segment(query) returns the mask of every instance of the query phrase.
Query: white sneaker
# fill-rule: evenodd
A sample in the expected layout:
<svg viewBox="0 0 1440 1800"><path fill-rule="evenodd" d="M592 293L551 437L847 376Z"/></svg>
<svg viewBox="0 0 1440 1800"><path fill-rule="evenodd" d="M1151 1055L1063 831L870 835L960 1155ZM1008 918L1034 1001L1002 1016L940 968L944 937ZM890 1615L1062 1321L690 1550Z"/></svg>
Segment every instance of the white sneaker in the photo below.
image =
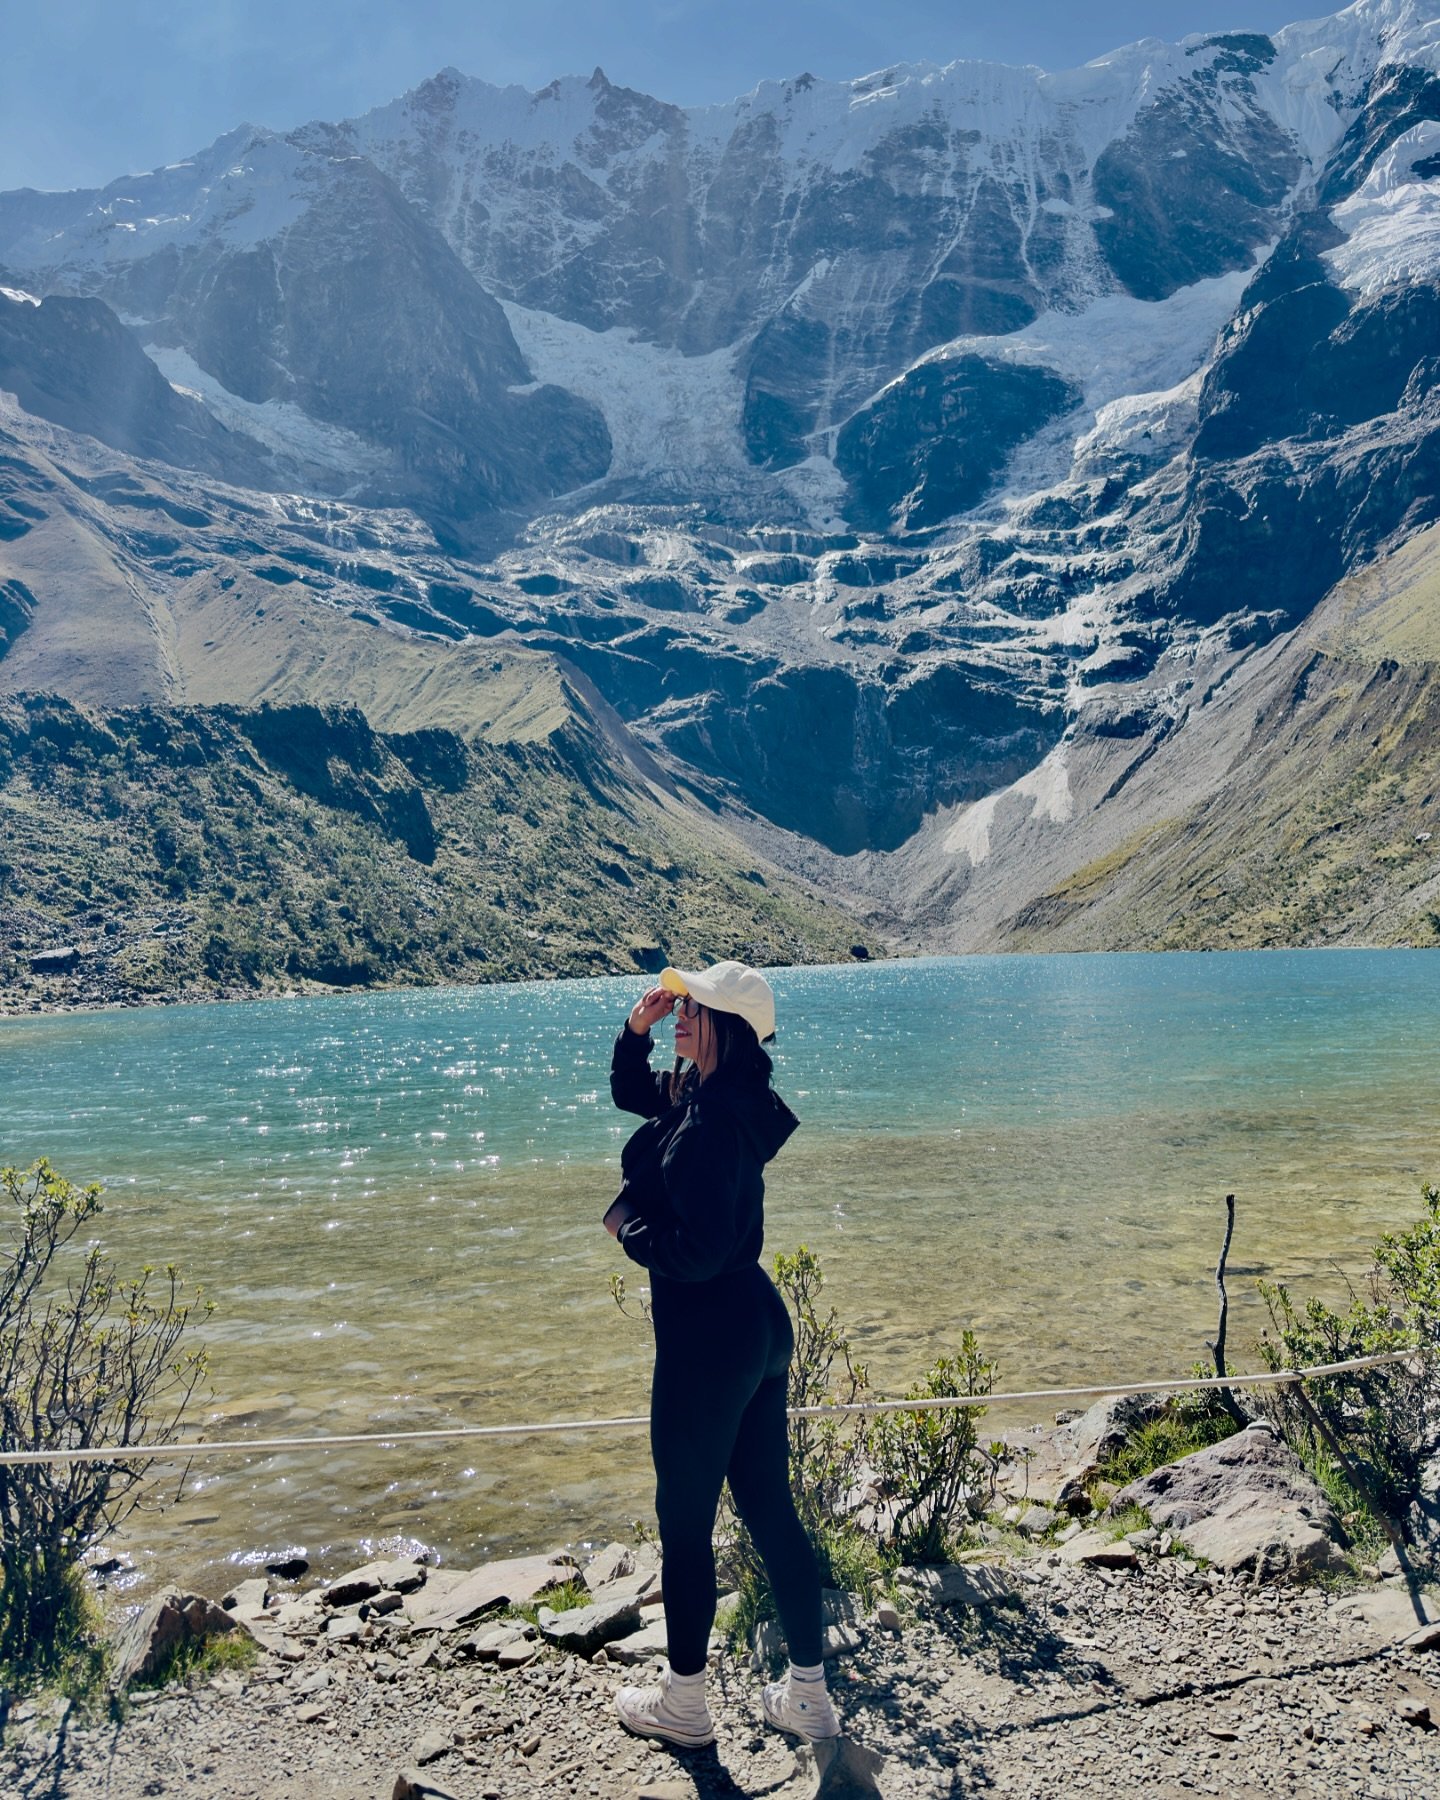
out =
<svg viewBox="0 0 1440 1800"><path fill-rule="evenodd" d="M702 1695L698 1709L682 1709L676 1705L670 1686L670 1673L667 1668L658 1685L643 1688L625 1687L619 1690L615 1699L616 1710L623 1725L636 1734L665 1741L684 1748L700 1748L716 1741L713 1721Z"/></svg>
<svg viewBox="0 0 1440 1800"><path fill-rule="evenodd" d="M841 1734L840 1724L824 1682L794 1681L788 1675L781 1680L765 1685L762 1691L762 1708L767 1723L782 1731L809 1740L835 1737Z"/></svg>

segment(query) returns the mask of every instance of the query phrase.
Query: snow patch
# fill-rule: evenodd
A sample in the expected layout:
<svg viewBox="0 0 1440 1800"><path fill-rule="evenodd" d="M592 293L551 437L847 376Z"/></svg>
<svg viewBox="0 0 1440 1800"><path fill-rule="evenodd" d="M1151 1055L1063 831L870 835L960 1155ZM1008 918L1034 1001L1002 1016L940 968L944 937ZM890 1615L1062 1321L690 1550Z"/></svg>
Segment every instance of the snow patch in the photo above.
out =
<svg viewBox="0 0 1440 1800"><path fill-rule="evenodd" d="M1233 315L1253 271L1246 268L1186 286L1162 301L1143 301L1124 294L1106 294L1078 313L1053 310L1006 338L974 337L959 338L921 361L973 354L992 360L1048 368L1080 388L1087 407L1097 413L1128 396L1163 394L1179 386L1208 360L1219 331Z"/></svg>
<svg viewBox="0 0 1440 1800"><path fill-rule="evenodd" d="M14 303L21 304L28 304L38 308L42 302L38 297L24 290L6 286L0 284L0 296Z"/></svg>
<svg viewBox="0 0 1440 1800"><path fill-rule="evenodd" d="M255 404L232 393L198 365L186 351L174 347L145 344L144 349L174 390L200 401L224 426L247 435L291 464L346 480L348 486L358 486L364 478L384 468L387 459L364 439L344 429L319 422L291 403L276 401Z"/></svg>
<svg viewBox="0 0 1440 1800"><path fill-rule="evenodd" d="M998 805L1007 798L1031 802L1023 819L1064 824L1074 816L1075 806L1069 778L1068 746L1062 741L1033 769L1010 786L984 798L965 809L942 838L942 849L949 854L965 854L974 867L988 860L991 848L991 830Z"/></svg>
<svg viewBox="0 0 1440 1800"><path fill-rule="evenodd" d="M990 852L990 829L994 814L1002 793L996 793L988 796L968 807L946 833L942 841L942 849L948 853L966 855L975 867L987 860Z"/></svg>
<svg viewBox="0 0 1440 1800"><path fill-rule="evenodd" d="M1144 448L1149 455L1164 450L1178 451L1187 444L1195 429L1198 401L1203 383L1203 370L1199 370L1171 388L1156 392L1125 395L1097 409L1094 428L1075 443L1075 461L1082 464L1094 455Z"/></svg>
<svg viewBox="0 0 1440 1800"><path fill-rule="evenodd" d="M1324 255L1339 285L1366 297L1391 284L1432 280L1440 273L1440 181L1417 175L1415 165L1440 154L1440 124L1426 120L1409 130L1388 147L1357 192L1334 209L1332 217L1347 239Z"/></svg>
<svg viewBox="0 0 1440 1800"><path fill-rule="evenodd" d="M1038 766L1014 784L1010 790L1013 795L1032 798L1031 819L1063 823L1074 817L1074 801L1069 779L1068 746L1062 742L1055 747Z"/></svg>
<svg viewBox="0 0 1440 1800"><path fill-rule="evenodd" d="M740 428L743 387L735 369L735 351L727 347L698 358L642 340L630 327L613 327L603 332L504 300L500 301L522 354L539 384L555 384L595 404L603 412L612 439L613 457L607 479L663 475L694 480L697 471L738 475L748 472Z"/></svg>

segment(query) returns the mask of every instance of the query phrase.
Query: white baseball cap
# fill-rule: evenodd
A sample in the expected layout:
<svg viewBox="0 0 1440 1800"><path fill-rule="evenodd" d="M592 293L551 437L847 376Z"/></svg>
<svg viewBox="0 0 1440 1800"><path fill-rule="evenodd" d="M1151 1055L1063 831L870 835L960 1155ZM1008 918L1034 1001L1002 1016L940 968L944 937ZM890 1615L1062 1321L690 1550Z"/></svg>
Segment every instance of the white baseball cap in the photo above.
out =
<svg viewBox="0 0 1440 1800"><path fill-rule="evenodd" d="M769 984L756 969L732 960L717 963L702 971L691 973L667 967L660 973L659 986L672 993L690 996L711 1009L736 1014L748 1023L762 1042L774 1034L776 1021L774 994Z"/></svg>

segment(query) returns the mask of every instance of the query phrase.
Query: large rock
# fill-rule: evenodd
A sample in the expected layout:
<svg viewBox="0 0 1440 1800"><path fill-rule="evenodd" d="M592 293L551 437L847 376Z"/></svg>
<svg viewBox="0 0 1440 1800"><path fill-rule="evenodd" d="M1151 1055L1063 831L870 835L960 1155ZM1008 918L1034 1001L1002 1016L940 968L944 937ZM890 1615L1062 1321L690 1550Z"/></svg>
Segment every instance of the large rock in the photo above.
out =
<svg viewBox="0 0 1440 1800"><path fill-rule="evenodd" d="M124 451L260 487L274 486L275 469L260 444L221 425L194 396L176 392L113 310L101 300L52 295L39 305L16 299L0 288L0 385L15 394L24 410Z"/></svg>
<svg viewBox="0 0 1440 1800"><path fill-rule="evenodd" d="M321 1598L325 1604L336 1608L348 1606L372 1599L387 1591L409 1594L420 1589L426 1582L426 1566L407 1559L397 1560L390 1559L370 1563L338 1577L321 1590Z"/></svg>
<svg viewBox="0 0 1440 1800"><path fill-rule="evenodd" d="M1082 1530L1062 1546L1059 1553L1063 1561L1081 1566L1120 1569L1133 1569L1138 1566L1139 1559L1135 1548L1123 1539L1114 1540L1101 1530Z"/></svg>
<svg viewBox="0 0 1440 1800"><path fill-rule="evenodd" d="M443 1591L432 1593L428 1587L407 1597L405 1611L416 1631L451 1630L470 1623L503 1606L526 1602L545 1589L564 1583L576 1574L575 1564L567 1554L558 1554L505 1560L485 1565Z"/></svg>
<svg viewBox="0 0 1440 1800"><path fill-rule="evenodd" d="M593 1605L553 1614L541 1609L539 1624L540 1634L547 1642L564 1651L588 1659L600 1648L637 1630L640 1623L640 1601L636 1598L600 1601Z"/></svg>
<svg viewBox="0 0 1440 1800"><path fill-rule="evenodd" d="M1101 1465L1121 1449L1141 1426L1164 1413L1166 1397L1152 1394L1104 1396L1078 1418L1050 1428L1034 1427L1003 1434L1015 1457L1002 1476L1003 1485L1018 1500L1065 1509L1089 1509L1088 1485L1099 1475Z"/></svg>
<svg viewBox="0 0 1440 1800"><path fill-rule="evenodd" d="M614 1640L607 1645L606 1656L609 1661L630 1665L663 1658L667 1655L668 1641L667 1629L663 1618L657 1618L624 1637Z"/></svg>
<svg viewBox="0 0 1440 1800"><path fill-rule="evenodd" d="M116 1642L114 1659L115 1681L120 1688L159 1671L167 1660L181 1645L230 1632L236 1624L228 1613L205 1597L172 1588L158 1595L124 1627Z"/></svg>
<svg viewBox="0 0 1440 1800"><path fill-rule="evenodd" d="M1412 1590L1409 1584L1392 1581L1370 1591L1347 1597L1335 1604L1334 1611L1337 1617L1351 1622L1383 1644L1409 1644L1415 1648L1440 1626L1440 1591L1435 1588Z"/></svg>
<svg viewBox="0 0 1440 1800"><path fill-rule="evenodd" d="M1052 371L969 355L926 363L882 391L871 405L854 414L838 435L834 461L850 485L846 514L855 524L878 530L931 525L975 505L999 474L1010 453L1052 420L1079 403L1079 392Z"/></svg>
<svg viewBox="0 0 1440 1800"><path fill-rule="evenodd" d="M800 1746L796 1753L797 1770L803 1776L813 1769L818 1775L818 1782L813 1791L813 1800L867 1800L882 1793L877 1777L883 1772L883 1759L875 1752L846 1735L831 1739L824 1739Z"/></svg>
<svg viewBox="0 0 1440 1800"><path fill-rule="evenodd" d="M1012 1581L998 1569L987 1566L944 1565L933 1567L920 1567L901 1570L900 1581L923 1600L940 1607L961 1605L977 1609L1008 1603L1016 1593Z"/></svg>
<svg viewBox="0 0 1440 1800"><path fill-rule="evenodd" d="M1222 1442L1158 1469L1121 1490L1112 1501L1112 1512L1134 1505L1146 1511L1157 1526L1175 1533L1191 1553L1226 1571L1254 1566L1272 1578L1345 1564L1341 1523L1327 1497L1307 1473L1297 1456L1265 1427L1252 1427Z"/></svg>

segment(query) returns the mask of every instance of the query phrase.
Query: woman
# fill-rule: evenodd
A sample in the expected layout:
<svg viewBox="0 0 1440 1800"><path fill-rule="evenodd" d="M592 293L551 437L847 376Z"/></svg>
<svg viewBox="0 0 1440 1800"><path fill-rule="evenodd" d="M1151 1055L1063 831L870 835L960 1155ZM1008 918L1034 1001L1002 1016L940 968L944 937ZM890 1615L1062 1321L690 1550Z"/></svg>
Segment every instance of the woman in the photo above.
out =
<svg viewBox="0 0 1440 1800"><path fill-rule="evenodd" d="M705 1696L706 1655L716 1601L713 1529L723 1481L765 1564L792 1658L788 1675L762 1691L764 1717L777 1728L805 1737L837 1736L839 1728L824 1682L819 1580L813 1551L795 1510L788 1477L787 1370L795 1343L786 1307L759 1263L763 1237L763 1169L799 1123L770 1085L772 1062L760 1045L775 1031L774 993L757 971L729 960L692 975L668 967L632 1010L613 1048L611 1091L616 1105L646 1119L622 1150L623 1184L604 1221L627 1255L649 1271L656 1350L650 1422L669 1658L659 1686L621 1689L616 1702L621 1722L637 1733L686 1747L709 1744L715 1735ZM649 1069L653 1025L674 1012L676 1066L662 1075Z"/></svg>

